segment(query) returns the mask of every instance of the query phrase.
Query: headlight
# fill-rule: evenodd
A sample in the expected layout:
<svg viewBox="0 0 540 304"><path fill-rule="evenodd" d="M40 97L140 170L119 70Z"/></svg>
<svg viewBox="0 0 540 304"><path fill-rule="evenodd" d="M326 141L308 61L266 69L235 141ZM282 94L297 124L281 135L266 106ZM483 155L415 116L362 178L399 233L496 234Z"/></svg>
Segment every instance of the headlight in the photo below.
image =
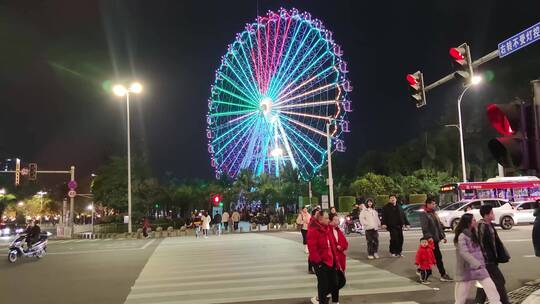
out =
<svg viewBox="0 0 540 304"><path fill-rule="evenodd" d="M5 235L9 235L10 233L10 228L5 228L2 230L2 234Z"/></svg>
<svg viewBox="0 0 540 304"><path fill-rule="evenodd" d="M20 233L24 232L24 229L22 228L17 228L15 231L17 234Z"/></svg>

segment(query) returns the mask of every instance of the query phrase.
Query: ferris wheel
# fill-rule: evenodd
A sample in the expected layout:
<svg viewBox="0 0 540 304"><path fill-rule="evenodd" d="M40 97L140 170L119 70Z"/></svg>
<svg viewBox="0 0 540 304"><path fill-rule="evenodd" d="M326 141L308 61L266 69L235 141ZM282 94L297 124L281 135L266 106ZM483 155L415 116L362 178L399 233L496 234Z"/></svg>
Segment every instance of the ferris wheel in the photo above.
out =
<svg viewBox="0 0 540 304"><path fill-rule="evenodd" d="M250 170L256 175L264 174L279 175L280 169L289 164L298 171L302 178L307 179L316 174L325 163L328 137L333 150L344 151L343 132L349 132L349 123L346 119L346 113L351 111L351 103L347 98L347 93L351 91L352 87L346 76L348 72L346 62L341 59L343 53L340 46L333 41L331 32L324 27L321 21L311 18L310 13L300 13L296 9L288 10L282 8L277 12L269 11L266 16L259 16L254 23L247 24L244 31L236 35L236 39L229 46L215 74L215 79L208 102L207 128L208 148L217 176L224 174L234 177L242 170Z"/></svg>

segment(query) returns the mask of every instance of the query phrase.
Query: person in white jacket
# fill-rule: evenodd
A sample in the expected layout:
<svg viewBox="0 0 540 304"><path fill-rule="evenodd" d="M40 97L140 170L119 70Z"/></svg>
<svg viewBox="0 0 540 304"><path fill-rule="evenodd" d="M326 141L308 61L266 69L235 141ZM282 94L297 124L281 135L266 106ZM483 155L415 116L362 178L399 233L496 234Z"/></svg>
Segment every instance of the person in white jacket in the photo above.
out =
<svg viewBox="0 0 540 304"><path fill-rule="evenodd" d="M223 211L222 218L222 224L223 222L225 232L229 232L229 226L228 228L229 221L229 217L230 217L228 212L226 210L224 213Z"/></svg>
<svg viewBox="0 0 540 304"><path fill-rule="evenodd" d="M378 214L374 207L374 203L373 199L367 199L365 204L366 208L362 209L359 216L361 224L364 228L367 241L368 255L368 259L378 259L379 257L378 253L379 239L378 230L381 224Z"/></svg>

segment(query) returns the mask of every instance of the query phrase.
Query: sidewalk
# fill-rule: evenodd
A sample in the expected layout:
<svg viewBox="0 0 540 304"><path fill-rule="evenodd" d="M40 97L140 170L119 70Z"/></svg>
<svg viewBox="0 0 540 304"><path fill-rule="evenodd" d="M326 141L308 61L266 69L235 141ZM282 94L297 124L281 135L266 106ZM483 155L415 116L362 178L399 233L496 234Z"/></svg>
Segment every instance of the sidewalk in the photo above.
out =
<svg viewBox="0 0 540 304"><path fill-rule="evenodd" d="M519 288L508 293L511 304L540 304L540 279L537 280L525 283L524 287Z"/></svg>

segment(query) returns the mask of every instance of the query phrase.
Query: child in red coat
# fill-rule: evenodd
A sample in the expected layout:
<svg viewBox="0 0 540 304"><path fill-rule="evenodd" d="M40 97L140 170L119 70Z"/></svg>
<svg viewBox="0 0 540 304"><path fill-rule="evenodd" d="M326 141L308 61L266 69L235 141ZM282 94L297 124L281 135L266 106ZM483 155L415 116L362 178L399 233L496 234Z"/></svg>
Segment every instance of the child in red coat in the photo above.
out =
<svg viewBox="0 0 540 304"><path fill-rule="evenodd" d="M432 273L431 267L436 264L436 260L434 254L434 244L432 239L425 238L421 238L420 245L416 254L415 264L418 268L417 273L419 275L420 283L425 284L429 284L431 283L427 280Z"/></svg>

